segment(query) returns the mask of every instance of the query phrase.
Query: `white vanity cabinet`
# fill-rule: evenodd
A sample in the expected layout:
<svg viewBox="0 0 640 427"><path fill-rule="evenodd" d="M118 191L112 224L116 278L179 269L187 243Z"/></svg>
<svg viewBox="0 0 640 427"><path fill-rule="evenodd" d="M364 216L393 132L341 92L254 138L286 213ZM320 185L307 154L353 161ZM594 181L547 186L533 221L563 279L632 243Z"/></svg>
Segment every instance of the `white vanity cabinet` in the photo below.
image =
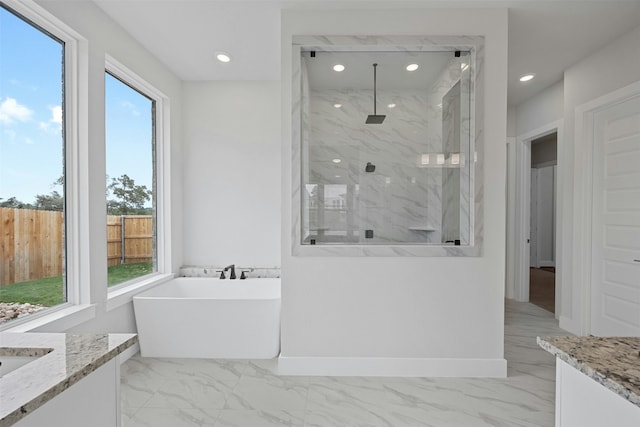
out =
<svg viewBox="0 0 640 427"><path fill-rule="evenodd" d="M640 427L640 337L571 337L538 337L538 345L556 356L556 427Z"/></svg>
<svg viewBox="0 0 640 427"><path fill-rule="evenodd" d="M32 427L53 426L76 427L117 427L121 426L120 413L120 366L119 357L116 357L61 393L56 396L15 424L16 427Z"/></svg>
<svg viewBox="0 0 640 427"><path fill-rule="evenodd" d="M636 427L640 426L640 407L632 403L576 369L560 359L556 360L556 427Z"/></svg>
<svg viewBox="0 0 640 427"><path fill-rule="evenodd" d="M0 426L39 427L45 426L58 427L117 427L121 425L120 402L120 365L122 352L135 352L138 341L136 334L77 334L55 333L12 333L2 332L0 336L0 360L34 359L25 364L18 364L0 374Z"/></svg>

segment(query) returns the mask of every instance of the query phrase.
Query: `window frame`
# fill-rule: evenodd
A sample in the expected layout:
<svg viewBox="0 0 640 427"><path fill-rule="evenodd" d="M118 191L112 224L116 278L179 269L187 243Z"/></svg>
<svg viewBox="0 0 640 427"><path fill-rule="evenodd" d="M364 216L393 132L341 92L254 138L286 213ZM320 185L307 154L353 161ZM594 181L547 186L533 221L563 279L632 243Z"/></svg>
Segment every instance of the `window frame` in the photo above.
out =
<svg viewBox="0 0 640 427"><path fill-rule="evenodd" d="M155 134L155 199L155 237L156 271L111 287L107 287L107 311L119 306L128 301L127 296L162 280L166 280L171 271L170 216L170 181L169 112L170 101L168 97L143 78L109 55L105 53L105 78L107 73L153 101L155 105L153 121L155 122L154 130Z"/></svg>
<svg viewBox="0 0 640 427"><path fill-rule="evenodd" d="M80 156L80 142L83 138L87 139L87 98L88 88L86 76L87 65L85 59L88 55L87 42L81 35L57 18L31 1L9 0L0 0L6 9L37 29L59 40L64 46L62 91L64 166L64 197L65 201L64 216L64 268L63 272L66 296L66 302L10 322L1 326L0 331L16 327L57 312L69 311L72 307L88 303L88 293L81 289L80 284L89 267L89 260L80 255L88 248L89 239L83 238L82 225L80 219L83 214L83 209L80 203L80 184L84 180L77 162Z"/></svg>
<svg viewBox="0 0 640 427"><path fill-rule="evenodd" d="M106 250L106 218L95 217L95 207L91 205L91 184L96 178L96 171L92 169L90 143L89 81L95 82L98 76L89 74L89 43L86 39L58 18L32 0L0 0L3 6L65 43L64 70L63 124L65 131L65 243L67 302L1 325L0 331L23 332L38 330L67 330L95 319L100 305L108 312L131 302L133 295L174 277L171 253L171 194L170 99L150 84L106 53L104 69L139 88L156 102L156 199L157 272L107 290L106 257L94 250L102 239ZM96 223L104 223L103 235L95 233ZM106 191L106 180L102 179L103 191ZM105 270L98 268L102 262Z"/></svg>

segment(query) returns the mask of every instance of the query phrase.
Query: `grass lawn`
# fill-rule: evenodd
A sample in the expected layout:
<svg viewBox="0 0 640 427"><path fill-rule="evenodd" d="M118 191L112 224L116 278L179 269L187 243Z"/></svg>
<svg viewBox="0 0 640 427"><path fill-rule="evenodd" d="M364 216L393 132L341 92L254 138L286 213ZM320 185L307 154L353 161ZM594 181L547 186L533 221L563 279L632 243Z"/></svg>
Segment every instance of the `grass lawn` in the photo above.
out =
<svg viewBox="0 0 640 427"><path fill-rule="evenodd" d="M153 267L151 262L147 263L124 264L108 267L108 286L113 286L138 277L152 273Z"/></svg>
<svg viewBox="0 0 640 427"><path fill-rule="evenodd" d="M63 303L63 289L61 276L46 278L16 283L0 287L0 302L13 303L21 303L40 304L46 306L53 306Z"/></svg>
<svg viewBox="0 0 640 427"><path fill-rule="evenodd" d="M63 295L62 276L58 276L34 280L2 286L0 288L0 302L5 302L39 304L46 306L53 306L63 303ZM108 286L113 286L124 282L128 280L148 274L152 272L152 263L139 263L137 264L125 264L108 267Z"/></svg>

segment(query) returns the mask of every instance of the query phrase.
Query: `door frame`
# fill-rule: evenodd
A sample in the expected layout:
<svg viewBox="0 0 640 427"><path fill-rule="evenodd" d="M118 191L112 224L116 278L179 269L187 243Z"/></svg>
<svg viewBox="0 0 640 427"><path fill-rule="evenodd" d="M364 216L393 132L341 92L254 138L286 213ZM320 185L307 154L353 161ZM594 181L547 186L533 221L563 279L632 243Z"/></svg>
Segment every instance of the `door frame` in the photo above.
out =
<svg viewBox="0 0 640 427"><path fill-rule="evenodd" d="M575 291L576 298L573 298L572 307L574 313L580 313L579 317L573 321L579 321L581 335L591 334L592 259L593 205L593 168L595 139L593 134L595 114L599 111L623 102L640 95L640 80L622 88L604 95L577 107L575 111L575 131L576 141L581 141L581 144L576 144L576 153L575 184L581 183L582 188L574 193L577 198L575 206L583 213L575 212L575 238L573 244L574 263L572 271L573 275L573 283L580 284Z"/></svg>
<svg viewBox="0 0 640 427"><path fill-rule="evenodd" d="M537 168L530 167L530 192L529 197L530 203L529 210L530 214L529 221L530 226L528 235L530 240L529 245L529 267L539 267L538 250L538 235L537 235L539 227L538 202L539 204L538 172Z"/></svg>
<svg viewBox="0 0 640 427"><path fill-rule="evenodd" d="M516 182L514 222L515 222L515 249L512 263L514 271L514 290L513 295L515 300L525 302L529 301L529 284L530 250L528 241L530 232L531 154L531 144L533 140L546 136L553 133L557 133L557 146L558 172L564 165L560 154L563 140L563 120L558 120L518 136L515 145L515 176ZM555 316L559 318L561 303L561 285L560 274L556 274L555 293ZM562 227L559 202L554 206L556 222L556 235L555 242L556 254ZM560 257L556 256L556 273L562 268L562 261ZM558 179L556 185L559 200L562 196L561 194L562 188Z"/></svg>

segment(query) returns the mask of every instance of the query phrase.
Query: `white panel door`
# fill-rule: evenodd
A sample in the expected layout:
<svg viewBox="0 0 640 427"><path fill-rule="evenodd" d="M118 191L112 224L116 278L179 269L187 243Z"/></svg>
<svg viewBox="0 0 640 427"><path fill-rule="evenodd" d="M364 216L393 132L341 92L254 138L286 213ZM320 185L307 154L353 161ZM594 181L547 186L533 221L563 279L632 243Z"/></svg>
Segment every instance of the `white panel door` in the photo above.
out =
<svg viewBox="0 0 640 427"><path fill-rule="evenodd" d="M640 94L630 99L604 108L594 114L593 188L591 304L591 334L601 336L640 336Z"/></svg>
<svg viewBox="0 0 640 427"><path fill-rule="evenodd" d="M538 181L537 185L538 189L537 206L538 213L537 216L538 223L537 228L537 264L541 267L555 267L555 166L548 166L546 167L538 168Z"/></svg>

